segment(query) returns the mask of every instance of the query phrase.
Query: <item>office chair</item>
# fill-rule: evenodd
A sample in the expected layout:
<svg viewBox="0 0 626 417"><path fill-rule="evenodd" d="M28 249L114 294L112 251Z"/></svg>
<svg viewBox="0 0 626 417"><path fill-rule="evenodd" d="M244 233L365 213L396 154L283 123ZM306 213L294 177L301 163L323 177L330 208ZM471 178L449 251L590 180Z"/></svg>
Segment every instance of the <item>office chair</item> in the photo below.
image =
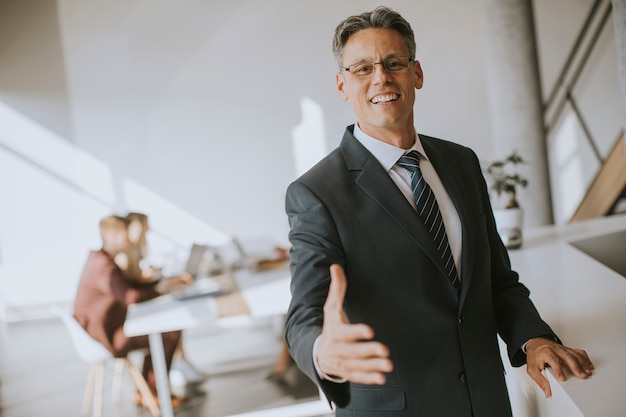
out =
<svg viewBox="0 0 626 417"><path fill-rule="evenodd" d="M142 396L153 417L160 417L160 410L142 374L127 357L123 358L114 358L108 350L99 342L91 337L75 319L70 313L57 306L51 306L50 311L61 319L70 336L74 347L78 355L84 362L91 364L85 394L83 399L82 414L88 415L93 399L93 417L102 417L102 408L104 381L104 369L107 361L114 360L115 368L112 386L113 401L118 401L120 397L122 379L124 368L128 368L131 379Z"/></svg>

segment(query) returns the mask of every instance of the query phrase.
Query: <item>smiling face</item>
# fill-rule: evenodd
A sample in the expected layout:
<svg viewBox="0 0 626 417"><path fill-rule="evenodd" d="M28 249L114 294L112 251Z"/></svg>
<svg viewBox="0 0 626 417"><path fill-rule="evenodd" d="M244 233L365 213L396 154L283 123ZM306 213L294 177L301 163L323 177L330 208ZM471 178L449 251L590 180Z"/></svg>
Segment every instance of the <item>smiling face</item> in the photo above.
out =
<svg viewBox="0 0 626 417"><path fill-rule="evenodd" d="M419 61L409 63L408 70L389 72L380 65L375 65L374 72L370 75L361 77L342 69L336 76L336 82L339 95L342 100L351 101L360 128L368 135L400 147L407 148L413 144L414 137L413 114L413 106L415 99L415 89L422 88L423 76ZM410 57L409 50L400 34L396 30L375 28L361 30L351 35L344 47L342 68L360 62L380 62L392 57Z"/></svg>

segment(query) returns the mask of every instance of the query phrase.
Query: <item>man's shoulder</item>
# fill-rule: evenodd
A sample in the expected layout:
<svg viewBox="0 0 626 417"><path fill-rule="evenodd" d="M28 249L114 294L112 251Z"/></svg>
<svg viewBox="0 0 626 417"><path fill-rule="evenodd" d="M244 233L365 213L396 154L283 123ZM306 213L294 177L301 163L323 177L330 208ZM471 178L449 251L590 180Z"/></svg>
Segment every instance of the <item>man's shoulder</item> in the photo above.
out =
<svg viewBox="0 0 626 417"><path fill-rule="evenodd" d="M349 172L362 164L362 160L367 152L352 134L353 125L347 127L340 144L304 173L292 182L288 188L287 193L295 192L303 187L317 194L323 194L340 189L350 183L352 178Z"/></svg>
<svg viewBox="0 0 626 417"><path fill-rule="evenodd" d="M341 171L345 171L345 162L342 156L339 148L336 148L309 169L294 181L295 182L311 185L326 181L330 178L335 177L340 174Z"/></svg>
<svg viewBox="0 0 626 417"><path fill-rule="evenodd" d="M422 133L418 133L419 137L422 144L427 144L431 146L442 147L448 149L463 151L467 152L468 151L473 152L470 148L457 142L451 140L439 138L434 136L427 135Z"/></svg>
<svg viewBox="0 0 626 417"><path fill-rule="evenodd" d="M470 161L474 162L478 161L477 156L473 149L460 143L431 136L419 133L419 136L421 143L429 157L452 158L459 160Z"/></svg>
<svg viewBox="0 0 626 417"><path fill-rule="evenodd" d="M305 181L318 178L320 175L325 176L328 171L331 170L341 169L345 167L345 160L342 151L342 147L344 147L347 139L346 137L354 139L351 130L351 126L348 126L340 144L332 150L310 168L295 181Z"/></svg>

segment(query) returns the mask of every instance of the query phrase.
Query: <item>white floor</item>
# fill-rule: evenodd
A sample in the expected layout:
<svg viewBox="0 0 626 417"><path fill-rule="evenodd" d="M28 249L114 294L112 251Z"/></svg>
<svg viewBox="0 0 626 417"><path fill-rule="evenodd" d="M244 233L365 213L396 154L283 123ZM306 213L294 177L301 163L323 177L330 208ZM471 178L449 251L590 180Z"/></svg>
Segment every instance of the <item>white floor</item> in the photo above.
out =
<svg viewBox="0 0 626 417"><path fill-rule="evenodd" d="M276 323L266 322L256 326L229 329L216 333L199 333L187 332L184 337L185 350L188 358L196 367L209 374L209 379L202 384L182 389L190 395L189 399L175 411L177 417L213 416L218 417L248 413L279 407L291 406L306 407L306 403L319 401L317 387L293 366L287 376L288 385L277 385L265 379L281 346ZM15 323L0 323L0 417L32 417L36 416L55 417L79 416L89 367L78 359L60 321L56 319L47 319ZM104 417L128 417L149 416L148 412L134 405L133 400L134 391L129 378L125 378L123 395L119 403L114 403L105 390ZM280 416L263 411L253 416ZM329 415L325 410L321 410L316 416ZM113 369L107 369L108 381ZM289 417L296 417L303 414L290 414Z"/></svg>

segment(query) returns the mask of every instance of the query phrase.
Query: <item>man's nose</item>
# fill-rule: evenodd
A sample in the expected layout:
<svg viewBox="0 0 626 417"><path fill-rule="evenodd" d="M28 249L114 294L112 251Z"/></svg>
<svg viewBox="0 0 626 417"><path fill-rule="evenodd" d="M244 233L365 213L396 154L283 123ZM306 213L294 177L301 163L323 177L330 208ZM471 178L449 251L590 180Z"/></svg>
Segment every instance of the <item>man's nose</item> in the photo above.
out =
<svg viewBox="0 0 626 417"><path fill-rule="evenodd" d="M378 63L374 63L373 75L372 76L374 81L377 82L383 83L387 81L389 79L390 75L383 62L376 62Z"/></svg>

